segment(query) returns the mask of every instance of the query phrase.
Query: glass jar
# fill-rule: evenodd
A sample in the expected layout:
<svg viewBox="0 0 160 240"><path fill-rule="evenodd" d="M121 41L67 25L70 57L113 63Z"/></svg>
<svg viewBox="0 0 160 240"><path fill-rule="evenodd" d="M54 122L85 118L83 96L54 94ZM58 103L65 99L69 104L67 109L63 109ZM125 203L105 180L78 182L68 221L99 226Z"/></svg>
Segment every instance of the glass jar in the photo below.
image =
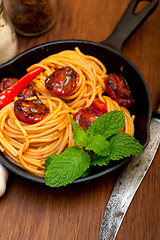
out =
<svg viewBox="0 0 160 240"><path fill-rule="evenodd" d="M25 36L36 36L44 33L51 29L54 25L56 21L57 17L57 7L56 0L4 0L4 6L6 11L12 22L17 33L18 33Z"/></svg>
<svg viewBox="0 0 160 240"><path fill-rule="evenodd" d="M16 55L18 51L18 47L17 38L12 24L10 20L7 15L3 9L3 2L4 1L0 0L0 65L6 62L12 58Z"/></svg>

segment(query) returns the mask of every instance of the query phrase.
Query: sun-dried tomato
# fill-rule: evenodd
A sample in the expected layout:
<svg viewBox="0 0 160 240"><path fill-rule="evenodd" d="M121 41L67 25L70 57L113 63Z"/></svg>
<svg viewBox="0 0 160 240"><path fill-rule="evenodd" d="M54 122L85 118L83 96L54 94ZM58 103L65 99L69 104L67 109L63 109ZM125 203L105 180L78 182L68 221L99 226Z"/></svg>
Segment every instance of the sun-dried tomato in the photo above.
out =
<svg viewBox="0 0 160 240"><path fill-rule="evenodd" d="M45 84L46 88L52 92L54 94L58 96L67 96L71 94L76 87L79 79L78 75L73 69L68 67L65 67L57 70L45 80Z"/></svg>
<svg viewBox="0 0 160 240"><path fill-rule="evenodd" d="M95 108L104 113L108 112L107 111L107 107L106 103L105 103L98 98L96 98L92 101L94 102L92 103L94 108Z"/></svg>
<svg viewBox="0 0 160 240"><path fill-rule="evenodd" d="M36 123L40 121L46 116L49 114L49 108L45 105L38 99L30 100L20 100L20 99L14 102L14 111L16 116L19 120L24 122L27 123L32 123L30 124Z"/></svg>
<svg viewBox="0 0 160 240"><path fill-rule="evenodd" d="M82 128L85 132L91 124L92 123L99 117L104 114L104 113L100 111L92 106L91 107L80 109L73 117L73 118L77 123L81 128L82 126Z"/></svg>
<svg viewBox="0 0 160 240"><path fill-rule="evenodd" d="M106 89L105 90L108 95L121 106L128 108L134 103L134 101L131 96L131 91L126 80L123 76L123 75L122 71L119 75L115 73L110 73L107 78L106 78L104 82L105 84ZM122 67L121 70L123 69Z"/></svg>
<svg viewBox="0 0 160 240"><path fill-rule="evenodd" d="M12 86L20 80L16 78L3 78L1 82L0 83L0 92L2 92L6 90L7 89ZM23 99L28 98L34 96L35 96L35 91L31 84L27 84L29 85L23 90L22 91L18 96L19 99Z"/></svg>

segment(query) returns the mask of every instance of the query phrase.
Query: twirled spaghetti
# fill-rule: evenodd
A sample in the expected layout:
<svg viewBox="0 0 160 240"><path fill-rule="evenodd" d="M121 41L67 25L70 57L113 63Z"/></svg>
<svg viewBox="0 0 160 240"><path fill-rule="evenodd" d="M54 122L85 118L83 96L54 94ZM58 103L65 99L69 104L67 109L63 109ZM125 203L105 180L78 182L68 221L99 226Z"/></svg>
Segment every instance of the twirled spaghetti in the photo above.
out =
<svg viewBox="0 0 160 240"><path fill-rule="evenodd" d="M69 50L63 51L59 53L50 56L43 60L39 63L32 66L28 69L28 71L38 66L44 67L45 71L41 73L37 76L33 82L34 83L34 87L38 93L48 97L52 96L51 94L45 87L44 81L51 73L55 71L55 69L67 66L73 69L77 73L79 77L79 81L77 86L72 95L61 97L66 102L68 107L69 107L71 112L74 113L79 109L83 107L88 107L92 104L93 100L98 93L104 92L105 87L104 83L104 79L107 75L106 74L106 69L104 65L97 59L91 56L87 56L80 52L78 48L75 48L75 51Z"/></svg>
<svg viewBox="0 0 160 240"><path fill-rule="evenodd" d="M44 165L46 157L53 153L57 154L63 151L65 147L69 147L74 144L72 138L72 128L69 119L68 110L66 110L61 100L57 98L52 97L48 99L42 95L41 99L50 109L50 114L46 118L39 122L35 124L26 124L18 120L15 116L13 103L9 104L1 110L0 119L0 123L1 137L0 141L4 149L5 154L9 156L15 163L36 174L44 175Z"/></svg>
<svg viewBox="0 0 160 240"><path fill-rule="evenodd" d="M72 115L82 108L90 107L95 97L97 97L107 105L107 111L116 110L122 110L125 116L125 126L123 131L133 136L134 134L134 116L131 116L127 109L118 105L118 104L109 97L103 95L105 88L104 80L107 76L107 72L105 67L99 60L94 57L85 55L77 48L74 50L67 50L50 56L40 62L35 64L28 69L28 71L38 66L42 66L45 70L38 75L33 81L32 84L38 96L44 104L48 106L50 112L44 119L37 123L31 124L24 123L18 120L14 113L14 103L9 104L0 111L0 150L13 162L19 166L32 173L39 176L44 177L44 166L46 157L53 153L58 154L62 152L67 147L73 146L75 144L72 138L72 128L69 116ZM79 78L78 84L71 95L59 98L50 93L45 87L45 79L57 69L66 66L71 68L78 74Z"/></svg>

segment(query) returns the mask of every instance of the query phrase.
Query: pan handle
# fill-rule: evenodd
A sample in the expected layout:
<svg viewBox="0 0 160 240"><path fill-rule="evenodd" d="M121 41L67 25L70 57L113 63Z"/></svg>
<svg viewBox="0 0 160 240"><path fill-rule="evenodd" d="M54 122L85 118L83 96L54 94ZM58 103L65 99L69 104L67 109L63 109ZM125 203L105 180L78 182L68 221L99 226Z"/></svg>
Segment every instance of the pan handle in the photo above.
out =
<svg viewBox="0 0 160 240"><path fill-rule="evenodd" d="M110 36L105 40L101 42L101 43L109 46L121 52L122 45L124 44L124 43L128 38L147 18L155 9L157 7L158 3L159 0L146 0L150 2L142 11L137 14L133 13L136 8L137 4L144 0L131 0L131 1L124 13L122 17L118 23L116 27Z"/></svg>

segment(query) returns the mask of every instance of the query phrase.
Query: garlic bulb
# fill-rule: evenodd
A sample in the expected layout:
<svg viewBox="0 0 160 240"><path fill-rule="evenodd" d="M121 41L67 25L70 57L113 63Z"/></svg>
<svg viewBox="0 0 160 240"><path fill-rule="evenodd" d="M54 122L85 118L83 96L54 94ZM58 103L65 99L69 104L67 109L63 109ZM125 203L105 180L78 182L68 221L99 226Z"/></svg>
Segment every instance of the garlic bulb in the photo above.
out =
<svg viewBox="0 0 160 240"><path fill-rule="evenodd" d="M0 162L0 197L5 193L6 187L6 183L8 179L9 175L8 170L7 171L6 167L4 167Z"/></svg>

